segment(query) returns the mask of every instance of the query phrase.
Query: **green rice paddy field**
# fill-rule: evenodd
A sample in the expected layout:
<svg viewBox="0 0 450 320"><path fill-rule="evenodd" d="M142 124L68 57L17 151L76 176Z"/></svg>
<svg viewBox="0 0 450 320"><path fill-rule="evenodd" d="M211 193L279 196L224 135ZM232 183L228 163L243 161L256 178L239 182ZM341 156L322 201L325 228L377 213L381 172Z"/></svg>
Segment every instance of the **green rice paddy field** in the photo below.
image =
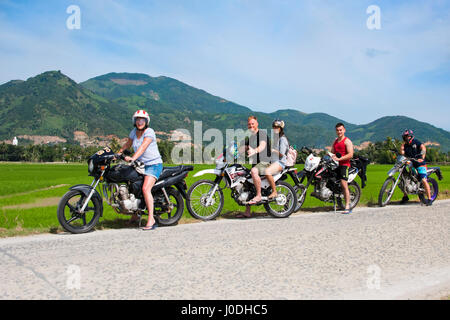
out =
<svg viewBox="0 0 450 320"><path fill-rule="evenodd" d="M51 164L17 163L0 163L0 237L50 232L55 233L62 231L57 219L56 213L58 201L71 185L78 184L91 184L92 178L87 175L87 164ZM367 185L362 191L362 196L359 206L376 206L379 192L388 171L393 166L389 165L369 165L367 174L368 178ZM104 201L104 215L96 229L115 228L129 228L127 223L129 216L116 214ZM237 212L242 212L245 208L237 205L230 197L230 191L225 189L225 205L220 218L234 218ZM303 207L297 214L321 210L332 210L332 204L326 204L308 195ZM439 184L440 191L438 199L450 198L450 166L442 166L441 168L444 178ZM194 171L190 172L186 181L188 187L198 179L213 179L214 175L206 175L196 178L192 177L196 171L213 167L209 165L195 165ZM185 207L184 215L180 223L198 222L191 217ZM398 189L394 195L392 205L396 205L403 195ZM260 206L251 208L258 215L265 215L264 207ZM298 164L297 169L301 170L304 166ZM417 201L417 197L412 196L410 200ZM359 176L355 179L360 183Z"/></svg>

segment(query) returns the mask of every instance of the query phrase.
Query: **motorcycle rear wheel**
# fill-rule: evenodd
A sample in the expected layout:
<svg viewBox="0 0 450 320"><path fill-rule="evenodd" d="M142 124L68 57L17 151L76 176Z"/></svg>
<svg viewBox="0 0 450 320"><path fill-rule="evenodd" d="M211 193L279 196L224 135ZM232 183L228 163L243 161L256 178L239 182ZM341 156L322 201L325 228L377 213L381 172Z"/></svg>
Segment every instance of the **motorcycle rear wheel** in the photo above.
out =
<svg viewBox="0 0 450 320"><path fill-rule="evenodd" d="M352 210L359 202L361 195L361 189L358 183L354 181L348 183L348 186L350 194L350 202L349 209ZM345 199L339 197L338 199L337 197L337 204L340 209L345 209Z"/></svg>
<svg viewBox="0 0 450 320"><path fill-rule="evenodd" d="M278 195L277 199L281 196L282 200L287 201L281 205L277 200L267 203L264 204L266 211L271 215L276 218L285 218L291 215L294 211L297 206L297 200L296 191L290 184L283 181L277 181L276 186L277 191Z"/></svg>
<svg viewBox="0 0 450 320"><path fill-rule="evenodd" d="M174 207L169 213L168 210L163 210L163 208L159 208L155 207L154 210L154 217L157 222L159 226L169 226L177 224L181 218L183 214L184 210L184 203L183 198L179 191L173 188L166 188L166 190L169 200ZM165 197L163 196L166 202Z"/></svg>
<svg viewBox="0 0 450 320"><path fill-rule="evenodd" d="M437 181L435 179L428 177L427 179L430 187L431 199L429 199L433 202L437 197L439 192L439 189ZM419 196L418 194L420 201L424 204L426 204L427 200L426 194L424 193L419 193Z"/></svg>
<svg viewBox="0 0 450 320"><path fill-rule="evenodd" d="M83 213L79 212L86 198L85 194L79 190L70 190L62 197L58 205L57 212L58 221L66 231L76 234L86 233L92 230L98 222L101 214L101 201L96 197L92 197L89 202Z"/></svg>

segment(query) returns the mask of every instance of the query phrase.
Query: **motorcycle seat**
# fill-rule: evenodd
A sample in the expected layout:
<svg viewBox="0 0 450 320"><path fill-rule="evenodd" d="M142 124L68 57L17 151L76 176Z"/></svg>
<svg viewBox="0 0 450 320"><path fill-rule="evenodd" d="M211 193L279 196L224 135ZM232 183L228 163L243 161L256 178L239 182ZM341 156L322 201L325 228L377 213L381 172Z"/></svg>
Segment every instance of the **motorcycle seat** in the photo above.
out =
<svg viewBox="0 0 450 320"><path fill-rule="evenodd" d="M176 175L184 171L191 171L193 170L193 166L192 166L178 165L180 166L168 167L163 167L163 170L159 178L160 179L162 179L171 176Z"/></svg>

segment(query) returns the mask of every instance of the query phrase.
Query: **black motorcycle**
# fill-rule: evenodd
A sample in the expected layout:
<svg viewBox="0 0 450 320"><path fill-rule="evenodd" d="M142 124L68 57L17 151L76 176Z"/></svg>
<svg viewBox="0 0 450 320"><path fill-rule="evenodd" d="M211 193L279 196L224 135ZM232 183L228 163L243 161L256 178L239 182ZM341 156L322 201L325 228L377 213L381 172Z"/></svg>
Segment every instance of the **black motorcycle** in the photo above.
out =
<svg viewBox="0 0 450 320"><path fill-rule="evenodd" d="M308 154L305 163L304 170L298 173L297 179L293 179L295 184L295 188L297 197L297 204L296 211L300 209L304 202L308 188L312 183L314 190L310 195L322 201L334 203L335 210L337 205L340 209L344 209L345 202L340 181L337 176L338 162L332 159L333 154L329 153L322 157L317 156L312 150L306 147L302 147L301 152ZM348 186L350 194L350 203L349 208L352 209L356 206L360 199L361 193L361 188L358 183L354 180L358 174L362 180L362 188L365 188L366 176L366 168L369 162L367 158L361 157L351 160L351 166L348 173ZM338 152L335 156L339 157L341 156ZM306 185L302 183L306 178Z"/></svg>
<svg viewBox="0 0 450 320"><path fill-rule="evenodd" d="M112 163L118 159L124 160L124 156L113 153L107 146L90 157L88 161L88 169L89 175L95 177L91 185L80 184L70 187L70 189L60 200L57 211L58 220L65 230L72 233L84 233L93 229L103 215L103 198L117 213L128 215L136 214L140 219L139 226L146 209L146 205L142 191L144 179L143 170L143 164L137 161L130 164L118 164L113 166ZM183 197L186 198L186 192L187 188L185 180L189 171L193 170L193 166L164 167L163 172L151 190L154 200L154 216L159 226L167 226L176 224L182 216L184 209ZM101 183L100 192L96 190Z"/></svg>

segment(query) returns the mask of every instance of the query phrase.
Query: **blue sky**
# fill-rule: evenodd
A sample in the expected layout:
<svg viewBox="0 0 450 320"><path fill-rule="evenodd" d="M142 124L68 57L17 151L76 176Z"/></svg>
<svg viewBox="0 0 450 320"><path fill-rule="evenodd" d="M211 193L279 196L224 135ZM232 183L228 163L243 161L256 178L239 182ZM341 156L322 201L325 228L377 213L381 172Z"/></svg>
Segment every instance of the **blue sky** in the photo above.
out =
<svg viewBox="0 0 450 320"><path fill-rule="evenodd" d="M213 94L246 106L256 111L270 112L284 108L296 109L307 113L324 112L355 124L365 124L387 115L405 115L450 131L450 1L360 1L228 0L86 1L24 1L0 0L0 84L15 79L26 79L48 70L59 70L78 82L109 72L135 72L172 77ZM65 24L70 15L65 11L69 5L79 5L81 12L81 30L69 30ZM365 12L370 5L378 5L381 13L381 30L368 30L366 23L370 15Z"/></svg>

